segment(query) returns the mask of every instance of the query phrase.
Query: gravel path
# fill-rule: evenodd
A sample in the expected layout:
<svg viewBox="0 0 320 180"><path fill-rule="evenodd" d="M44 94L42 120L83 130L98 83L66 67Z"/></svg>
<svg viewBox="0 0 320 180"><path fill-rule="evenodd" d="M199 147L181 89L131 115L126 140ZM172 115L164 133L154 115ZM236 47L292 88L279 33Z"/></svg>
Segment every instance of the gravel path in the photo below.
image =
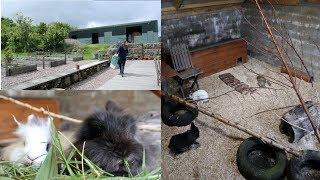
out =
<svg viewBox="0 0 320 180"><path fill-rule="evenodd" d="M76 67L77 63L79 66L94 62L97 60L84 60L82 61L75 62L71 61L67 61L67 64L65 65L60 66L46 69L42 69L42 67L38 66L38 71L22 74L14 76L10 76L6 77L5 74L5 69L3 68L1 68L1 86L2 90L5 90L10 89L15 86L19 84L29 80L38 78L40 77L49 76L59 72L63 72L67 70L69 70Z"/></svg>
<svg viewBox="0 0 320 180"><path fill-rule="evenodd" d="M236 163L236 153L238 148L241 143L248 135L204 115L201 113L195 123L200 128L200 137L198 140L201 146L197 149L191 150L173 158L169 153L168 145L171 137L176 134L186 131L190 127L176 128L172 128L162 124L162 150L163 176L168 179L190 179L244 179L238 171ZM292 146L287 141L287 137L279 132L280 117L289 109L278 110L253 116L255 113L274 108L298 104L299 102L297 97L292 89L285 88L272 82L271 88L282 89L284 90L259 89L252 94L243 95L237 92L233 92L218 98L212 99L207 103L198 105L206 108L211 112L219 114L232 121L236 121L242 125L261 134L278 140L285 145ZM209 93L209 97L220 95L233 89L220 80L218 76L223 73L230 73L243 82L253 87L257 87L256 75L248 71L242 66L238 66L199 80L200 88L205 90ZM249 61L245 66L264 75L267 75L283 82L290 83L284 77L274 72L280 72L279 68L267 64L252 58ZM320 84L314 84L314 87L304 81L298 80L296 81L305 100L312 100L319 103L319 94Z"/></svg>
<svg viewBox="0 0 320 180"><path fill-rule="evenodd" d="M74 90L95 90L97 89L104 84L109 80L115 76L119 74L119 69L115 69L115 70L111 68L108 68L104 70L97 73L89 78L82 81L78 83L74 84L67 88L67 89ZM133 63L132 61L128 61L126 62L126 66L125 68L129 66Z"/></svg>

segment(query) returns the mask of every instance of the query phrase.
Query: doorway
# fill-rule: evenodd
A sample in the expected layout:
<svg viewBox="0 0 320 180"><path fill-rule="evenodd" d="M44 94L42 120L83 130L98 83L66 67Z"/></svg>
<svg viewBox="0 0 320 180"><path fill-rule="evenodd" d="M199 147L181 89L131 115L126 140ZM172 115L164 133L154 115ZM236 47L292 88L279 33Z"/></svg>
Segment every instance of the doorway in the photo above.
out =
<svg viewBox="0 0 320 180"><path fill-rule="evenodd" d="M135 26L133 27L127 27L126 30L126 40L130 43L134 43L134 37L137 36L141 36L142 34L142 26Z"/></svg>
<svg viewBox="0 0 320 180"><path fill-rule="evenodd" d="M98 33L92 33L92 44L98 44L99 42L99 37Z"/></svg>

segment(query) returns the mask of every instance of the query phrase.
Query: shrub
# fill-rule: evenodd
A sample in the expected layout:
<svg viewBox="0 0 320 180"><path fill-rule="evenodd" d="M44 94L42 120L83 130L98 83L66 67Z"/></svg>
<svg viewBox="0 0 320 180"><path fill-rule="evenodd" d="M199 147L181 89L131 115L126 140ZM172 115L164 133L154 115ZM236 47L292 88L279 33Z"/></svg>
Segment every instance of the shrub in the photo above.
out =
<svg viewBox="0 0 320 180"><path fill-rule="evenodd" d="M6 66L10 66L11 65L14 58L14 55L11 49L9 48L7 48L4 52L4 58L3 59Z"/></svg>

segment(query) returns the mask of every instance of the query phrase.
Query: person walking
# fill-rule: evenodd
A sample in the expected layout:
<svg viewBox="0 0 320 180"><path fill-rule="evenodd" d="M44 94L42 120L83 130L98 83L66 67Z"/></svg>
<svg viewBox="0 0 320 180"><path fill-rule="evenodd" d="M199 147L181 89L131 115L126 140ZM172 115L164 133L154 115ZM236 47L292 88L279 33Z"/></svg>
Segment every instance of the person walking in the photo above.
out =
<svg viewBox="0 0 320 180"><path fill-rule="evenodd" d="M117 52L118 54L119 59L118 60L118 64L120 69L120 73L123 78L124 76L124 70L126 59L127 59L128 51L127 41L124 41L120 47L119 47Z"/></svg>

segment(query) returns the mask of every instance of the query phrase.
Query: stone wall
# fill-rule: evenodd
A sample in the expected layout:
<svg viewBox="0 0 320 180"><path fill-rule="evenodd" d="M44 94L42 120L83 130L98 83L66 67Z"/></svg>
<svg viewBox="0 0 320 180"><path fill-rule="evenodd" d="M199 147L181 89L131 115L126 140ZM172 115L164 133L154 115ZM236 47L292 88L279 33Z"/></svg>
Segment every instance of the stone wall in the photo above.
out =
<svg viewBox="0 0 320 180"><path fill-rule="evenodd" d="M140 43L129 43L128 45L128 49L129 53L127 59L130 60L160 60L161 56L161 43L148 43L144 44ZM121 43L117 43L110 46L107 51L104 59L111 60L111 58L117 51L117 50Z"/></svg>
<svg viewBox="0 0 320 180"><path fill-rule="evenodd" d="M80 66L80 69L71 69L64 72L57 73L57 74L27 81L22 83L12 89L19 90L46 90L56 88L62 88L64 89L91 76L96 73L108 67L109 67L110 63L109 61L101 61L93 63L92 63L83 67Z"/></svg>
<svg viewBox="0 0 320 180"><path fill-rule="evenodd" d="M235 39L240 37L241 13L240 13L234 9L225 9L221 10L181 16L177 15L177 14L171 18L162 19L162 43L166 50L172 43L179 42L183 42L188 44L191 49L194 48L210 45L224 40Z"/></svg>
<svg viewBox="0 0 320 180"><path fill-rule="evenodd" d="M20 74L29 73L27 72L37 71L37 65L20 65L18 66L6 67L5 72L6 70L6 76L12 76Z"/></svg>
<svg viewBox="0 0 320 180"><path fill-rule="evenodd" d="M300 56L304 61L310 74L313 75L316 81L320 81L320 51L315 44L320 45L320 6L315 4L310 5L306 4L303 4L299 6L292 6L274 5L274 13L272 7L268 5L263 5L264 10L272 25L276 28L278 32L274 32L286 51L294 66L296 68L306 71L302 66L300 60L294 51L283 39L289 40L291 38L293 44ZM247 3L243 5L244 15L248 22L244 19L241 28L241 35L248 40L248 54L258 59L274 65L281 66L281 61L274 55L277 54L275 47L268 36L257 8L252 4ZM251 25L255 27L256 29L252 28Z"/></svg>

